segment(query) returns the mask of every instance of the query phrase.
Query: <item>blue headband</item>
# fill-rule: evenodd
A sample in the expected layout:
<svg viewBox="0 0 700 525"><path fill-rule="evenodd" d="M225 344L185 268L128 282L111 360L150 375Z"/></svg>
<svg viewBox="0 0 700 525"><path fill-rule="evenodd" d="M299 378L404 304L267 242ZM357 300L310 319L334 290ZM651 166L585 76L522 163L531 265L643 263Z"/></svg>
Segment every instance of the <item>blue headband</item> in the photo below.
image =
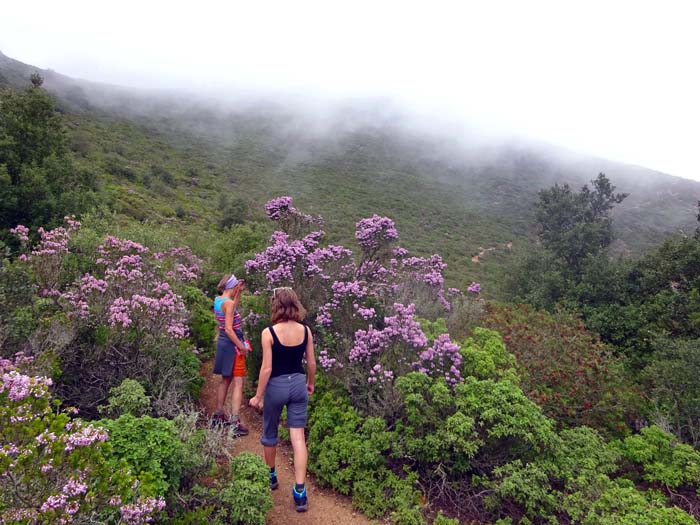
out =
<svg viewBox="0 0 700 525"><path fill-rule="evenodd" d="M239 280L232 274L228 281L226 283L224 287L225 290L230 289L234 287L238 284Z"/></svg>

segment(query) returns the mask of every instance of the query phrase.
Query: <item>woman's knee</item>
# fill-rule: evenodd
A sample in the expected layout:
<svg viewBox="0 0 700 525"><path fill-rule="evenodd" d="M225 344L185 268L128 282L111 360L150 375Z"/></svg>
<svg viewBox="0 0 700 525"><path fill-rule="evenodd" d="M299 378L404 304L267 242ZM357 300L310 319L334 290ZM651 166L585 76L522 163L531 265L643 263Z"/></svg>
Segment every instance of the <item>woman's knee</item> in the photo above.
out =
<svg viewBox="0 0 700 525"><path fill-rule="evenodd" d="M301 444L305 444L305 428L289 428L290 437L290 441L294 444L294 443Z"/></svg>

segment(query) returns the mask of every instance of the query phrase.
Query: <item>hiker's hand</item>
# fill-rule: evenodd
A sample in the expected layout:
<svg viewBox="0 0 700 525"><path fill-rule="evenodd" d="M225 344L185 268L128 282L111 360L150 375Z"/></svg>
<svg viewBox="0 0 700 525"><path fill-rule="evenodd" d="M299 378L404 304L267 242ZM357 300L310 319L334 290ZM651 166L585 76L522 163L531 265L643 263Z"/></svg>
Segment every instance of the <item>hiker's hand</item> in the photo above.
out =
<svg viewBox="0 0 700 525"><path fill-rule="evenodd" d="M249 406L257 410L261 409L260 408L260 399L257 397L259 396L255 396L249 400Z"/></svg>
<svg viewBox="0 0 700 525"><path fill-rule="evenodd" d="M308 394L311 395L313 394L315 389L314 384L307 383L306 387L307 389Z"/></svg>

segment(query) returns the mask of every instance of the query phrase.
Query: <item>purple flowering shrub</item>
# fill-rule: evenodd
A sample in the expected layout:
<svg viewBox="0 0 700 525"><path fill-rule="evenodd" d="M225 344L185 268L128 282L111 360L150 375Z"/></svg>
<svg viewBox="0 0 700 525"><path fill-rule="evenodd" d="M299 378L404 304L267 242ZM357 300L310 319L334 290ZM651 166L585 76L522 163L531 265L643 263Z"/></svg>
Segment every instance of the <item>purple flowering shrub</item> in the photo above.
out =
<svg viewBox="0 0 700 525"><path fill-rule="evenodd" d="M396 378L411 371L417 371L445 379L452 387L462 380L460 369L461 359L459 348L445 332L428 340L415 316L447 316L452 309L452 303L464 297L459 290L445 288L444 270L446 266L439 254L428 257L412 256L406 249L395 245L399 234L392 219L376 215L356 222L356 239L359 247L356 252L342 246L321 244L326 233L321 230L308 231L316 224L294 207L291 197L280 197L265 205L270 219L279 223L282 229L274 232L266 249L247 262L246 269L256 293L270 293L274 287L292 286L309 312L315 331L318 362L327 375L344 386L365 414L390 414L396 394L392 386ZM259 329L262 319L255 316L256 326L250 323L251 331ZM306 230L300 229L299 224L306 224Z"/></svg>
<svg viewBox="0 0 700 525"><path fill-rule="evenodd" d="M107 465L109 435L103 428L71 417L68 410L56 411L49 390L52 384L51 378L26 374L20 369L30 364L31 359L18 354L13 360L0 359L0 523L35 524L94 523L98 522L121 523L132 525L150 523L165 504L164 500L152 497L138 479L127 470Z"/></svg>
<svg viewBox="0 0 700 525"><path fill-rule="evenodd" d="M268 217L271 221L278 223L282 230L296 237L298 237L312 225L322 225L323 221L321 217L303 213L294 207L292 198L288 196L283 196L268 201L265 206L265 210Z"/></svg>
<svg viewBox="0 0 700 525"><path fill-rule="evenodd" d="M202 261L193 255L189 248L174 248L164 252L154 252L138 242L107 236L92 253L79 253L82 258L92 262L89 271L77 271L75 247L71 243L71 237L82 225L72 218L66 218L66 225L49 231L39 230L40 240L36 246L28 246L26 229L19 226L13 230L25 247L17 263L25 266L36 282L41 309L32 312L48 330L38 330L24 342L22 350L37 356L51 350L60 361L63 374L57 384L57 392L63 400L80 407L87 415L96 415L96 406L106 400L109 389L120 384L124 378L139 379L157 394L153 399L156 414L175 414L179 404L187 399L190 379L196 378L196 359L187 348L190 314L178 290L197 280L201 271Z"/></svg>

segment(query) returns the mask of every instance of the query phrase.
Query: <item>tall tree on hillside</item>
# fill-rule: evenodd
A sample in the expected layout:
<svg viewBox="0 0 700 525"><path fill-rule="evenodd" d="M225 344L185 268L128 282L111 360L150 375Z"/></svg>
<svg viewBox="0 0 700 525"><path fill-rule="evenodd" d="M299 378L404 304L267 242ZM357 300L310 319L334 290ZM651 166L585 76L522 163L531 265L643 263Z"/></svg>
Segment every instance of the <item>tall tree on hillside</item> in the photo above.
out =
<svg viewBox="0 0 700 525"><path fill-rule="evenodd" d="M67 214L81 213L93 200L94 182L88 174L75 168L71 160L66 134L59 115L55 110L53 100L41 86L41 76L32 75L32 85L22 91L0 90L0 230L22 223L28 226L50 226Z"/></svg>
<svg viewBox="0 0 700 525"><path fill-rule="evenodd" d="M628 194L615 192L615 187L604 174L600 173L596 179L591 182L592 188L586 185L578 192L573 192L568 184L561 186L557 185L539 192L539 200L536 205L536 217L540 240L545 248L564 261L570 270L576 273L580 271L583 261L589 256L598 255L609 246L613 239L612 220L609 215L614 205L622 202Z"/></svg>

